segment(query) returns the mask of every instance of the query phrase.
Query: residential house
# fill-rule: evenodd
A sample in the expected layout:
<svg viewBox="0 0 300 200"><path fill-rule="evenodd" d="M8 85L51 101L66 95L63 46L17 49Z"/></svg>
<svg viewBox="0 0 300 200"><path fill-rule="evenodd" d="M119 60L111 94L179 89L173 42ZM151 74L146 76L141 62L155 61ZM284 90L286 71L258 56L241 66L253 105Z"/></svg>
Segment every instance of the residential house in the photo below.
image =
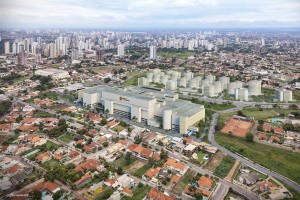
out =
<svg viewBox="0 0 300 200"><path fill-rule="evenodd" d="M253 172L249 172L251 173L244 173L239 176L239 182L240 182L247 185L252 185L256 183L260 178L259 175L258 175L255 173Z"/></svg>
<svg viewBox="0 0 300 200"><path fill-rule="evenodd" d="M168 158L167 162L164 165L164 167L171 170L171 171L175 171L175 172L180 174L181 175L182 175L187 171L188 167L186 165L179 161L172 158Z"/></svg>
<svg viewBox="0 0 300 200"><path fill-rule="evenodd" d="M0 132L8 132L12 130L12 125L10 124L0 124Z"/></svg>
<svg viewBox="0 0 300 200"><path fill-rule="evenodd" d="M43 163L51 159L51 152L47 152L43 153L37 156L36 155L36 159L35 157L36 161Z"/></svg>
<svg viewBox="0 0 300 200"><path fill-rule="evenodd" d="M198 186L200 190L208 190L212 187L213 181L211 178L205 176L201 176L197 182Z"/></svg>
<svg viewBox="0 0 300 200"><path fill-rule="evenodd" d="M93 200L97 198L101 193L103 189L103 185L100 181L100 183L94 184L89 188L88 188L84 194L84 197L89 200Z"/></svg>
<svg viewBox="0 0 300 200"><path fill-rule="evenodd" d="M53 182L47 181L45 182L43 182L39 184L33 188L33 191L37 191L37 190L41 192L47 192L53 194L59 191L60 190L60 186L57 184Z"/></svg>
<svg viewBox="0 0 300 200"><path fill-rule="evenodd" d="M79 188L92 181L92 178L90 174L88 173L86 173L86 174L79 179L79 180L74 183L75 184L77 188Z"/></svg>
<svg viewBox="0 0 300 200"><path fill-rule="evenodd" d="M175 197L172 196L166 193L164 193L155 188L152 188L149 192L147 196L146 195L145 200L175 200Z"/></svg>

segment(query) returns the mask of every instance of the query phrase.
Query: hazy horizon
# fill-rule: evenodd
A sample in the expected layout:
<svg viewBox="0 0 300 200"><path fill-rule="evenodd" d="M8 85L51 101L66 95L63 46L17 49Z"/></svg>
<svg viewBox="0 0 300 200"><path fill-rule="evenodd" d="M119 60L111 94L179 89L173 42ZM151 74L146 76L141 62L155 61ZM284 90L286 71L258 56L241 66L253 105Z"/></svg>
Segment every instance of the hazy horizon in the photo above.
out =
<svg viewBox="0 0 300 200"><path fill-rule="evenodd" d="M211 28L218 29L259 29L300 28L300 1L296 0L276 0L272 1L264 0L261 1L257 0L231 0L227 1L215 0L146 0L142 1L136 0L118 0L114 1L104 0L100 2L95 0L89 0L82 2L78 0L67 0L62 2L57 0L40 1L36 0L20 1L22 0L13 0L9 1L0 1L0 29L23 28L39 28L94 29L119 29L136 30L179 29L206 29Z"/></svg>

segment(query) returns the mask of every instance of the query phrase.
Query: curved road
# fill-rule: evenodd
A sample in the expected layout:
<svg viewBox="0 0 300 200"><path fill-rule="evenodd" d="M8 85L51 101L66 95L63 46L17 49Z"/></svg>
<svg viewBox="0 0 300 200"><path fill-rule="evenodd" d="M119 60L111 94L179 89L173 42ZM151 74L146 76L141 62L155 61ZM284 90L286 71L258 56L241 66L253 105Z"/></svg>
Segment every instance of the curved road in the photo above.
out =
<svg viewBox="0 0 300 200"><path fill-rule="evenodd" d="M220 112L213 114L211 124L209 129L209 133L208 137L209 141L212 145L216 147L220 150L238 160L255 169L271 176L278 179L291 187L300 193L300 185L293 181L289 179L284 176L272 171L254 163L253 162L242 157L230 151L217 143L214 138L215 131L215 127L217 123L218 118L220 113L228 113L238 109L230 109L228 110L220 111Z"/></svg>

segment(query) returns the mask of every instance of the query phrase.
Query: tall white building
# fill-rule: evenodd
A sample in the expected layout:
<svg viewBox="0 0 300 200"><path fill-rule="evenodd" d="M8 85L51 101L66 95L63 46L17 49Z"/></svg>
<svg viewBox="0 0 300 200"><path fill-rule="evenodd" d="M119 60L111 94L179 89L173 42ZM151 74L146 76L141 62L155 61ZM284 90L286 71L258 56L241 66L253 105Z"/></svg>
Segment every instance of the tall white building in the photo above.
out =
<svg viewBox="0 0 300 200"><path fill-rule="evenodd" d="M150 59L156 59L156 57L157 51L156 46L150 46Z"/></svg>
<svg viewBox="0 0 300 200"><path fill-rule="evenodd" d="M166 130L172 129L182 134L186 133L190 127L194 126L201 120L205 120L205 109L203 105L195 104L188 101L178 99L178 94L167 94L139 89L130 90L127 88L124 89L100 86L90 88L79 91L78 94L78 98L82 100L84 106L91 106L92 108L101 104L101 107L109 112L109 114L116 114L125 118L134 119L138 122L144 122L151 126L161 127Z"/></svg>
<svg viewBox="0 0 300 200"><path fill-rule="evenodd" d="M235 90L235 99L238 100L248 101L248 89L246 88L238 88L236 89Z"/></svg>
<svg viewBox="0 0 300 200"><path fill-rule="evenodd" d="M55 58L57 56L56 47L55 43L51 43L49 44L50 58Z"/></svg>
<svg viewBox="0 0 300 200"><path fill-rule="evenodd" d="M4 45L4 54L9 54L10 52L10 43L9 42L5 42Z"/></svg>
<svg viewBox="0 0 300 200"><path fill-rule="evenodd" d="M117 49L118 48L117 52L118 56L124 56L124 45L120 44L121 45L118 45Z"/></svg>
<svg viewBox="0 0 300 200"><path fill-rule="evenodd" d="M275 99L276 99L281 102L288 102L293 100L292 97L292 91L284 89L278 88L276 88L275 91Z"/></svg>

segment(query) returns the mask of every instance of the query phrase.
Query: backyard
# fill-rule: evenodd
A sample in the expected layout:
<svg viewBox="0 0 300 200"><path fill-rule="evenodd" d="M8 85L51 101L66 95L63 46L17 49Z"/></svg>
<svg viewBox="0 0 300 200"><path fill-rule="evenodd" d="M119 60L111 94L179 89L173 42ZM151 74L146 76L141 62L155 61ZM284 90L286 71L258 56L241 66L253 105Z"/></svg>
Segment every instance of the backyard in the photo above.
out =
<svg viewBox="0 0 300 200"><path fill-rule="evenodd" d="M130 197L126 196L122 197L122 200L141 200L148 194L151 189L151 187L146 185L141 186L143 187L138 187L138 186L132 190L133 194L133 197Z"/></svg>
<svg viewBox="0 0 300 200"><path fill-rule="evenodd" d="M134 172L133 175L139 178L143 178L142 177L147 171L147 170L151 168L151 165L149 164L147 164L145 165Z"/></svg>
<svg viewBox="0 0 300 200"><path fill-rule="evenodd" d="M196 174L196 171L195 171L191 169L189 169L185 174L179 181L172 189L172 191L174 194L181 195L186 186L188 185Z"/></svg>

